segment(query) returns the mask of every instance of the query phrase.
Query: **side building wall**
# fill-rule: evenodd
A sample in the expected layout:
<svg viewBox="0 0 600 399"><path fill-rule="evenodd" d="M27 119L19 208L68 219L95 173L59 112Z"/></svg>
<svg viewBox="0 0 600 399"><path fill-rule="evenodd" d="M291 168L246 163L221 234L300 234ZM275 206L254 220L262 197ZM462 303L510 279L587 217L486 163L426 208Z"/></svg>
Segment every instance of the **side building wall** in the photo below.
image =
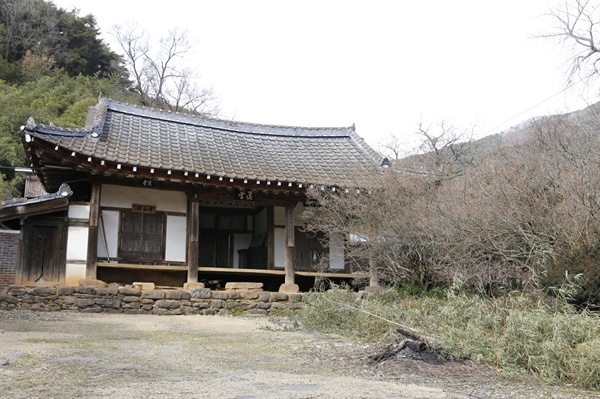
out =
<svg viewBox="0 0 600 399"><path fill-rule="evenodd" d="M20 235L20 231L10 230L2 230L0 233L0 291L5 288L15 283L16 271L18 259Z"/></svg>

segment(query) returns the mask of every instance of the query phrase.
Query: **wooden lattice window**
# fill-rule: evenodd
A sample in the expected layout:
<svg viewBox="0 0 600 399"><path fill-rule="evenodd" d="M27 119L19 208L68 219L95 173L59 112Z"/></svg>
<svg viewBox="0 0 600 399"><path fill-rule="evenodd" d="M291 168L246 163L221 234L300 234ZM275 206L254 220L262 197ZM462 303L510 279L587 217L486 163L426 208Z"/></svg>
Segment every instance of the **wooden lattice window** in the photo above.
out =
<svg viewBox="0 0 600 399"><path fill-rule="evenodd" d="M119 257L124 260L139 262L155 262L164 261L165 253L165 213L148 214L122 211L121 214L119 249Z"/></svg>

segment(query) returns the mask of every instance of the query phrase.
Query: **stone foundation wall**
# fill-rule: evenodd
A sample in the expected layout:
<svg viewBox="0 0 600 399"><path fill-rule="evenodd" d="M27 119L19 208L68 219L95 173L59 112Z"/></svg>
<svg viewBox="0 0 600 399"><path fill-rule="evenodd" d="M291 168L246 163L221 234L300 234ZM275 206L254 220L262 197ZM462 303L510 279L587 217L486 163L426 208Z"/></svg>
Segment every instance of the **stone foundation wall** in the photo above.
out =
<svg viewBox="0 0 600 399"><path fill-rule="evenodd" d="M229 314L233 312L242 312L255 315L266 315L273 310L282 309L300 309L303 305L303 297L301 293L289 294L251 289L217 291L207 288L175 289L144 289L137 287L122 287L114 285L96 286L66 286L30 288L12 285L2 291L0 295L0 309L24 309L42 311L75 311L89 313L117 313L175 315L202 315Z"/></svg>
<svg viewBox="0 0 600 399"><path fill-rule="evenodd" d="M2 230L0 233L0 290L1 290L15 283L15 276L18 258L20 231Z"/></svg>

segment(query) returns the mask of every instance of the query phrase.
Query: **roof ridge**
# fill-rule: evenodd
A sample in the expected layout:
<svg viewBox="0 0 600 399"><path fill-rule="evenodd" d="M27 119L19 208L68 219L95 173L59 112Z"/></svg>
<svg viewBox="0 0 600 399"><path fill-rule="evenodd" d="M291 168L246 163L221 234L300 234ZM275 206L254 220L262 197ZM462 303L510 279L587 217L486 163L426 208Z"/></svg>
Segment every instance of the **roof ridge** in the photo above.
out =
<svg viewBox="0 0 600 399"><path fill-rule="evenodd" d="M114 111L117 111L134 115L139 115L133 111L136 110L154 112L165 115L169 115L178 118L189 118L195 120L204 121L208 123L213 123L232 124L251 127L260 128L260 127L274 129L300 129L310 131L345 131L344 136L348 136L348 132L354 130L354 126L340 127L342 126L307 126L291 125L269 124L241 121L217 118L201 115L196 115L188 113L166 110L153 107L127 103L107 98L102 98L106 103L107 107ZM211 125L208 127L235 132L246 133L250 133L244 131L232 128L227 128ZM192 125L206 126L203 123L183 122ZM124 111L121 107L130 108L130 112ZM156 116L155 119L170 120ZM120 107L111 107L111 104L115 104ZM142 115L148 117L153 117L148 115ZM261 133L254 132L256 135ZM272 135L274 134L262 133Z"/></svg>

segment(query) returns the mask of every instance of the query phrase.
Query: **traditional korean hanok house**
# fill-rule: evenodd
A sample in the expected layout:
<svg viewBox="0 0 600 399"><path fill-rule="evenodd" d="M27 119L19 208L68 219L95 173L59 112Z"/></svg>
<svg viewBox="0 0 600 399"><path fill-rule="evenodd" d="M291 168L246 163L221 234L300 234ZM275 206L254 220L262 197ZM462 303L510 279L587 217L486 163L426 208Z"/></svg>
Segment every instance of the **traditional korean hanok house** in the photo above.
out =
<svg viewBox="0 0 600 399"><path fill-rule="evenodd" d="M49 194L23 202L10 203L0 208L0 222L15 219L21 223L21 253L15 283L32 285L44 283L76 284L84 278L129 284L135 281L147 281L162 285L179 286L200 281L258 281L275 291L283 283L292 286L320 274L314 267L315 261L327 254L329 278L355 278L344 259L344 237L330 237L328 249L322 246L322 236L303 232L301 216L305 205L307 187L314 186L328 190L369 185L380 170L381 157L358 136L353 128L312 128L265 125L210 119L134 106L101 98L97 105L90 108L85 127L77 130L35 124L31 117L20 133L32 169Z"/></svg>

